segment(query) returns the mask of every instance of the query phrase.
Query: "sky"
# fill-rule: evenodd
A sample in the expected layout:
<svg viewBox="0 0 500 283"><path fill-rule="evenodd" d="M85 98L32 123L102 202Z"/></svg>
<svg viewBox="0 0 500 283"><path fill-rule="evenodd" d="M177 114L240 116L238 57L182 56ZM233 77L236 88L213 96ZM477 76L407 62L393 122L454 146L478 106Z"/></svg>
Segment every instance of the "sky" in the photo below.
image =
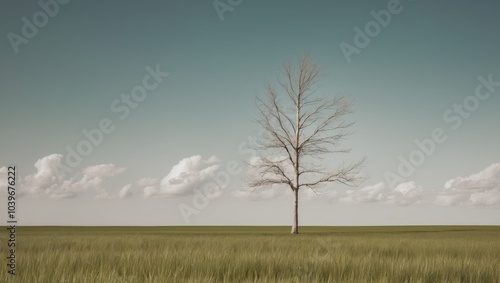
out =
<svg viewBox="0 0 500 283"><path fill-rule="evenodd" d="M5 1L0 4L0 80L0 208L7 210L7 166L16 165L17 225L292 225L292 195L285 188L264 188L251 192L246 188L247 164L254 154L248 147L262 134L256 122L256 99L265 95L266 83L276 84L285 61L295 60L307 52L325 69L325 75L318 85L317 96L327 98L340 94L349 95L356 103L349 119L356 122L353 135L342 144L353 150L348 154L327 156L321 164L328 167L366 157L365 181L354 189L337 184L326 185L318 196L308 190L300 193L299 225L499 225L500 193L500 69L499 2L495 1L297 1L163 1L94 1L42 0L38 1ZM0 221L6 223L6 212L1 212Z"/></svg>

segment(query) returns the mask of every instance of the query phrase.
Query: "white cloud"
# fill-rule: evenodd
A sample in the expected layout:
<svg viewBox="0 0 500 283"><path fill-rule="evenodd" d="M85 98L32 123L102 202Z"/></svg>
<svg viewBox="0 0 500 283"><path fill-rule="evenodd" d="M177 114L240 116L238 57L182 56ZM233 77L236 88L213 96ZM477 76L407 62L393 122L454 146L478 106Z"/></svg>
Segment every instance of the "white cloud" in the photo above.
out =
<svg viewBox="0 0 500 283"><path fill-rule="evenodd" d="M122 173L126 171L126 168L120 167L118 167L113 164L100 164L102 165L98 165L90 166L84 169L84 174L89 176L98 177L111 177Z"/></svg>
<svg viewBox="0 0 500 283"><path fill-rule="evenodd" d="M61 170L61 163L63 156L60 154L53 154L48 156L38 159L34 165L37 170L35 174L27 176L23 181L23 187L27 188L27 193L35 193L43 191L48 189L52 187L56 183L62 182L66 174Z"/></svg>
<svg viewBox="0 0 500 283"><path fill-rule="evenodd" d="M158 189L154 186L148 186L144 188L144 197L149 198L153 197L157 195Z"/></svg>
<svg viewBox="0 0 500 283"><path fill-rule="evenodd" d="M50 185L43 186L39 186L37 192L42 192L52 198L70 198L75 197L81 192L91 189L96 189L100 187L102 183L102 179L99 177L92 177L85 175L79 178L74 177L60 181L51 183Z"/></svg>
<svg viewBox="0 0 500 283"><path fill-rule="evenodd" d="M472 194L469 199L472 205L480 205L491 206L495 205L500 204L500 189L496 188L498 189L493 189L482 192Z"/></svg>
<svg viewBox="0 0 500 283"><path fill-rule="evenodd" d="M458 177L447 181L445 185L445 189L450 189L452 188L471 191L497 187L500 185L500 163L494 163L483 170L479 172L464 178L462 177Z"/></svg>
<svg viewBox="0 0 500 283"><path fill-rule="evenodd" d="M339 201L346 202L373 202L382 201L385 199L384 195L385 187L385 183L381 182L372 186L367 186L359 190L350 190L346 191L345 196L341 197Z"/></svg>
<svg viewBox="0 0 500 283"><path fill-rule="evenodd" d="M418 186L415 182L411 181L411 182L402 183L397 186L394 190L387 195L386 200L387 204L402 205L406 205L410 204L415 203L422 199L423 195L423 191L421 186Z"/></svg>
<svg viewBox="0 0 500 283"><path fill-rule="evenodd" d="M127 185L121 188L119 192L118 191L118 196L119 198L123 198L128 197L132 195L131 190L131 184Z"/></svg>
<svg viewBox="0 0 500 283"><path fill-rule="evenodd" d="M245 186L236 191L233 192L232 195L239 198L246 198L254 200L272 199L287 195L291 195L291 190L288 185L282 184L274 184L270 185L250 188ZM268 170L262 169L260 166L264 165L266 160L258 156L252 156L249 161L249 166L247 169L247 175L251 180L260 178L273 179L278 179L282 177ZM293 168L288 160L286 156L270 156L267 161L273 162L277 162L288 176L292 176Z"/></svg>
<svg viewBox="0 0 500 283"><path fill-rule="evenodd" d="M63 156L59 154L51 154L53 155L46 156L37 160L34 165L36 169L35 173L27 176L23 179L21 187L29 194L35 194L39 193L48 192L56 189L56 184L59 184L63 182L65 174L61 169L61 163ZM67 192L62 192L61 191L62 195L67 195L71 193ZM63 190L63 191L67 190L67 188Z"/></svg>
<svg viewBox="0 0 500 283"><path fill-rule="evenodd" d="M195 189L201 189L203 185L207 184L211 177L220 167L220 160L215 156L213 156L204 161L201 155L195 155L181 160L178 164L174 165L168 174L161 179L159 186L152 185L148 186L144 189L144 197L151 197L172 196L193 194ZM217 187L216 191L212 190L207 197L215 197L221 195L221 188Z"/></svg>
<svg viewBox="0 0 500 283"><path fill-rule="evenodd" d="M92 177L85 175L80 178L73 177L63 181L62 183L56 183L49 187L43 191L52 198L69 198L76 197L78 193L91 189L96 189L100 187L102 183L102 179L99 177Z"/></svg>
<svg viewBox="0 0 500 283"><path fill-rule="evenodd" d="M99 194L94 198L99 199L121 199L126 198L132 196L131 187L132 189L132 184L128 184L123 187L115 194L110 194L107 192L103 190L102 190L100 194Z"/></svg>
<svg viewBox="0 0 500 283"><path fill-rule="evenodd" d="M60 154L53 154L39 159L35 164L36 172L23 178L20 187L23 189L20 191L32 195L45 195L51 198L71 198L76 196L81 192L91 189L100 189L102 183L105 178L112 177L125 171L127 169L118 167L112 164L106 164L91 166L84 169L82 174L77 173L70 177L66 172L62 170L62 162L63 156Z"/></svg>
<svg viewBox="0 0 500 283"><path fill-rule="evenodd" d="M448 180L436 198L436 204L445 206L458 205L487 206L493 206L500 205L500 163L494 163L483 170L479 172L466 177L458 177Z"/></svg>
<svg viewBox="0 0 500 283"><path fill-rule="evenodd" d="M463 193L458 193L451 190L449 190L445 192L446 193L441 192L436 195L435 200L435 204L443 206L463 205L466 204L467 198L468 200L468 195L464 195Z"/></svg>

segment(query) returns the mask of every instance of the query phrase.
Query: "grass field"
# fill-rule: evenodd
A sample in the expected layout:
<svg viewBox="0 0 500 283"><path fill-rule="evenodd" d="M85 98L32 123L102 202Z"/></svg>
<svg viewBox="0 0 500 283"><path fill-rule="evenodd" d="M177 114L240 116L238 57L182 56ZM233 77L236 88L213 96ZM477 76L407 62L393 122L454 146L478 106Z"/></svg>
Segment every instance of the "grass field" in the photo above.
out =
<svg viewBox="0 0 500 283"><path fill-rule="evenodd" d="M1 235L2 257L5 261L0 281L5 282L500 282L500 226L445 226L409 227L301 227L301 235L289 235L289 227L17 227L17 276L8 275L6 267L7 240L5 231Z"/></svg>

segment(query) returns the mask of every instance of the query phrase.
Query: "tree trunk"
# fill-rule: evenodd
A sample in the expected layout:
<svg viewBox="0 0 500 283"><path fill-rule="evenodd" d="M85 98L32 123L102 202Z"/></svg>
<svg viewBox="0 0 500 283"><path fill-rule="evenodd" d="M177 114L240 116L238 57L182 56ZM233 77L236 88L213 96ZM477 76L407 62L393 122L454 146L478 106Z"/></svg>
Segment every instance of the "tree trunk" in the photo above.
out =
<svg viewBox="0 0 500 283"><path fill-rule="evenodd" d="M293 222L292 227L291 234L298 234L298 189L294 189L294 201L293 218Z"/></svg>
<svg viewBox="0 0 500 283"><path fill-rule="evenodd" d="M300 153L299 150L300 128L300 120L301 98L301 94L299 90L297 101L296 116L296 123L294 151L295 155L294 174L295 172L294 181L294 186L293 190L294 194L294 200L293 221L291 234L298 234L298 191L300 187L300 183L299 178L300 177L299 170L300 170L299 163L299 157Z"/></svg>

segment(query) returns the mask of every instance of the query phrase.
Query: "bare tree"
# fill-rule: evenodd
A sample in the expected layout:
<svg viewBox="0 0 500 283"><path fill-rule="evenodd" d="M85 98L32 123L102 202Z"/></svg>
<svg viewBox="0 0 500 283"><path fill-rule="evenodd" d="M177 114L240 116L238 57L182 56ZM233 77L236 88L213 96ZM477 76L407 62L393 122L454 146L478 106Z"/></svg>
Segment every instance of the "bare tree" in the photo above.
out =
<svg viewBox="0 0 500 283"><path fill-rule="evenodd" d="M342 96L337 96L332 99L316 97L315 92L315 86L322 74L320 66L312 62L309 55L305 55L299 61L298 68L289 62L284 65L283 76L279 81L279 87L275 88L271 85L267 84L267 96L263 99L257 98L258 117L257 121L265 132L266 138L259 141L257 148L260 156L250 163L255 175L251 177L249 184L252 188L282 185L292 190L294 198L292 234L298 234L298 203L299 189L308 188L317 193L317 187L327 183L339 183L349 186L356 186L362 178L358 170L363 166L364 158L358 161L350 163L343 162L333 170L329 170L317 164L326 154L335 153L349 153L349 149L339 147L339 143L351 134L349 130L354 122L348 122L344 119L346 115L352 113L352 99Z"/></svg>

